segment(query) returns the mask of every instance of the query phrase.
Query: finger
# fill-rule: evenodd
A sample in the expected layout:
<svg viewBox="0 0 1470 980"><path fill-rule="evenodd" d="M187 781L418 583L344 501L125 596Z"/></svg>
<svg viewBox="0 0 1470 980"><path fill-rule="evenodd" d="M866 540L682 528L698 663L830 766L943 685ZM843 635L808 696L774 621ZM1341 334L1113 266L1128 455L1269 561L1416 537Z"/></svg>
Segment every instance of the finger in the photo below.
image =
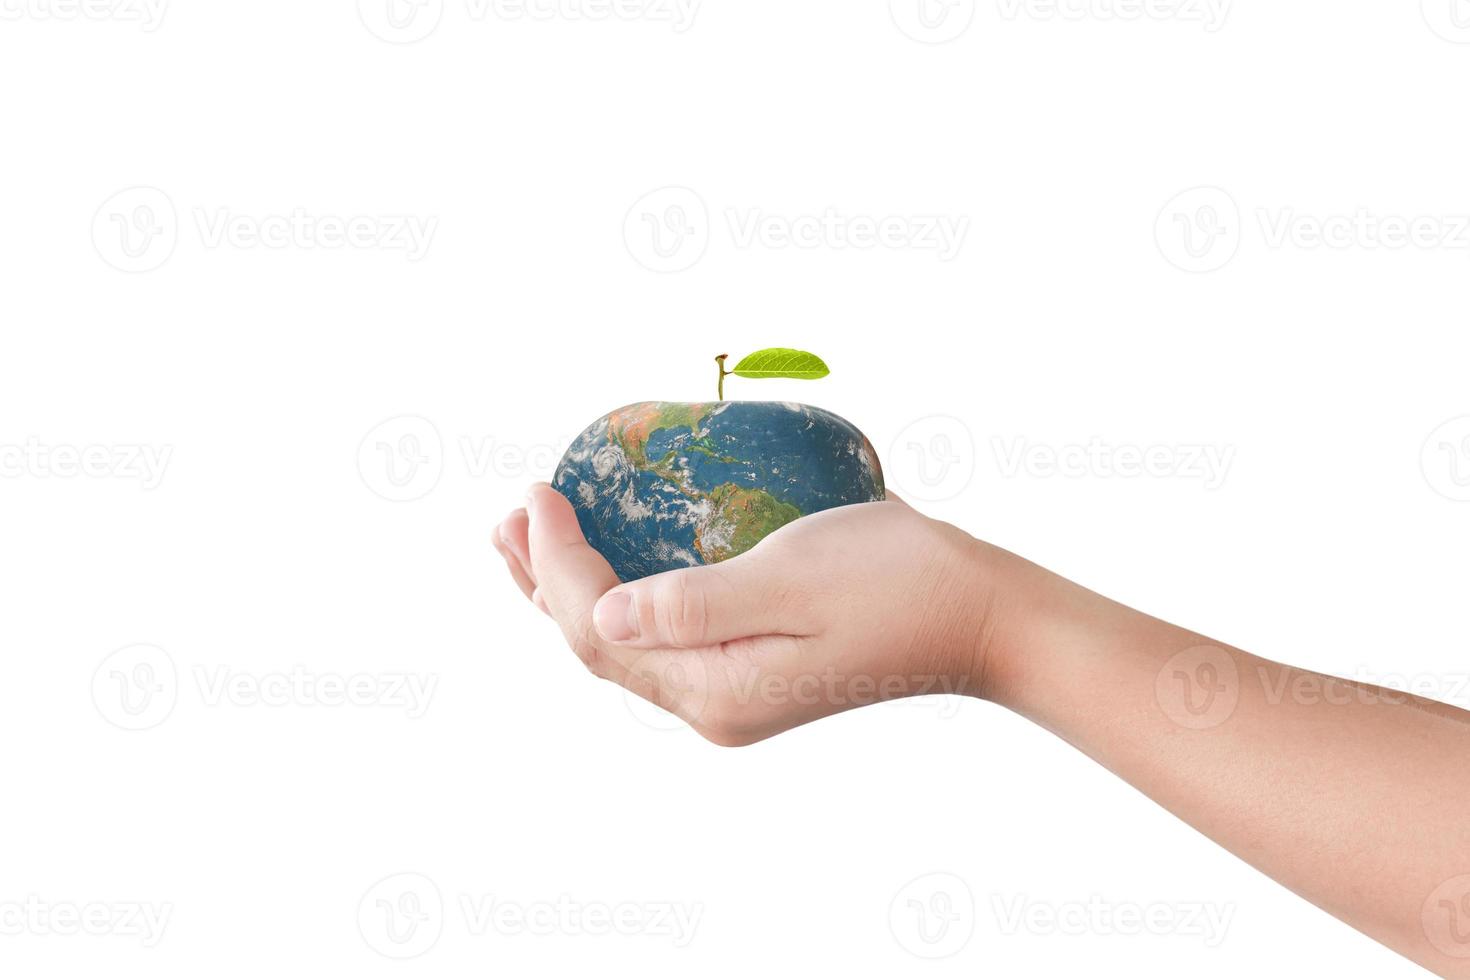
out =
<svg viewBox="0 0 1470 980"><path fill-rule="evenodd" d="M749 552L725 562L662 573L617 587L597 601L593 618L599 636L608 642L644 649L660 647L699 648L750 636L774 634L805 635L813 624L809 604L801 600L803 591L788 570L784 553L778 558Z"/></svg>
<svg viewBox="0 0 1470 980"><path fill-rule="evenodd" d="M510 513L500 526L500 538L520 562L521 568L530 574L530 560L528 538L529 517L525 508L518 508Z"/></svg>
<svg viewBox="0 0 1470 980"><path fill-rule="evenodd" d="M493 535L494 546L505 562L508 570L516 585L528 599L532 598L535 586L519 560L511 551L501 536L501 529L497 528Z"/></svg>
<svg viewBox="0 0 1470 980"><path fill-rule="evenodd" d="M533 485L528 497L530 575L535 581L533 600L544 607L557 622L569 644L588 668L602 676L609 676L608 656L593 626L592 611L599 597L618 584L618 579L605 559L587 544L570 503L547 483Z"/></svg>

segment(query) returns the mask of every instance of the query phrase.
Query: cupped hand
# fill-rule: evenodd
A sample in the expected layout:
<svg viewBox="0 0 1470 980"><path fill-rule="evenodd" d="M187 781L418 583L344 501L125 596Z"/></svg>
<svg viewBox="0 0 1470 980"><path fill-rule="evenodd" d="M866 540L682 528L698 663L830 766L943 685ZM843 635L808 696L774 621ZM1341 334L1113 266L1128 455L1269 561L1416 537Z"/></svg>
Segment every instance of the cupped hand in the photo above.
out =
<svg viewBox="0 0 1470 980"><path fill-rule="evenodd" d="M676 714L713 743L742 746L838 711L893 698L936 693L977 693L983 683L985 623L985 546L952 526L925 517L896 499L832 509L801 518L768 536L749 552L720 563L671 571L621 585L607 562L585 541L570 503L546 483L531 488L526 508L514 511L495 531L495 543L516 583L533 603L557 622L572 649L589 670Z"/></svg>

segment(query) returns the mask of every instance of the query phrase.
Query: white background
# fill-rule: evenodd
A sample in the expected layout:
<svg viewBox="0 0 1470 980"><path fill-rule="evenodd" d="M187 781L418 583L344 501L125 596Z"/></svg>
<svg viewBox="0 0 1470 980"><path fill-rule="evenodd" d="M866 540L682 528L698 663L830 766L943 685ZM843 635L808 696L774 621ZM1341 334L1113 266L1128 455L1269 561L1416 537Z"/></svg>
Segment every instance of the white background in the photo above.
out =
<svg viewBox="0 0 1470 980"><path fill-rule="evenodd" d="M626 401L712 399L715 354L778 345L816 350L834 369L824 382L730 381L731 397L809 400L853 420L877 444L892 484L929 512L1136 606L1271 657L1467 703L1464 631L1470 480L1465 297L1470 9L1427 4L1073 4L733 1L601 8L435 0L390 22L384 2L208 4L2 0L0 600L5 628L0 724L7 748L0 965L6 976L638 976L1417 976L1421 972L1250 870L1049 735L990 705L927 699L852 712L744 750L718 750L590 677L510 584L488 534L584 424ZM1160 936L1107 926L1132 908L1172 921ZM934 217L965 228L957 250L928 247ZM1120 476L1112 464L1157 446L1152 474ZM167 917L161 937L129 922L138 905ZM1206 450L1230 461L1213 480L1188 461ZM660 908L699 916L691 936L661 920ZM97 917L94 936L67 927L67 909ZM1193 921L1193 909L1229 918L1222 936ZM347 703L329 704L333 683L367 685ZM599 908L631 926L595 935Z"/></svg>

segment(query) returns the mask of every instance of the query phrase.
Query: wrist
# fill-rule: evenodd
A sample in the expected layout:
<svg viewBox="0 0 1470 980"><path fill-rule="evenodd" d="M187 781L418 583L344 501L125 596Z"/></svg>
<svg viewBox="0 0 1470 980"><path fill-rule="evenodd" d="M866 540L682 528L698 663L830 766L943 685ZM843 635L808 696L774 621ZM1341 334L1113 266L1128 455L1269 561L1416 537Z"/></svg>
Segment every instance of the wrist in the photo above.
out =
<svg viewBox="0 0 1470 980"><path fill-rule="evenodd" d="M1029 695L1040 683L1049 657L1062 643L1061 633L1066 631L1087 596L1104 601L1071 582L1008 551L965 534L964 561L967 568L967 600L957 605L966 621L961 633L967 638L958 654L957 672L968 681L956 691L994 702L1013 710L1024 711Z"/></svg>
<svg viewBox="0 0 1470 980"><path fill-rule="evenodd" d="M948 692L991 700L1008 671L1007 662L1012 656L1010 623L1014 616L1011 594L1013 575L1007 572L1007 564L1021 560L946 523L934 521L945 541L946 560L936 569L934 584L925 590L932 601L927 618L939 627L931 632L928 656Z"/></svg>

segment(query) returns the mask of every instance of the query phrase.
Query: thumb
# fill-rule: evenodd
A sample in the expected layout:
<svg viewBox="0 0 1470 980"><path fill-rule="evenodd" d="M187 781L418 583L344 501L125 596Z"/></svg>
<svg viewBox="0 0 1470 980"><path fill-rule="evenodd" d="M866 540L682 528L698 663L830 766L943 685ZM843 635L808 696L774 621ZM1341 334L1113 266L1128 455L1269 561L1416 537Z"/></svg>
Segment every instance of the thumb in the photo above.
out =
<svg viewBox="0 0 1470 980"><path fill-rule="evenodd" d="M804 590L797 588L778 562L767 556L750 552L717 564L665 572L619 586L599 599L592 615L597 632L605 641L640 648L700 648L746 637L775 634L804 635L811 624L810 607L800 599Z"/></svg>
<svg viewBox="0 0 1470 980"><path fill-rule="evenodd" d="M617 577L604 558L585 541L572 505L558 492L547 484L535 484L528 495L528 540L531 576L535 583L535 595L561 627L570 645L589 666L597 659L596 638L592 623L592 612L598 597L617 584Z"/></svg>

